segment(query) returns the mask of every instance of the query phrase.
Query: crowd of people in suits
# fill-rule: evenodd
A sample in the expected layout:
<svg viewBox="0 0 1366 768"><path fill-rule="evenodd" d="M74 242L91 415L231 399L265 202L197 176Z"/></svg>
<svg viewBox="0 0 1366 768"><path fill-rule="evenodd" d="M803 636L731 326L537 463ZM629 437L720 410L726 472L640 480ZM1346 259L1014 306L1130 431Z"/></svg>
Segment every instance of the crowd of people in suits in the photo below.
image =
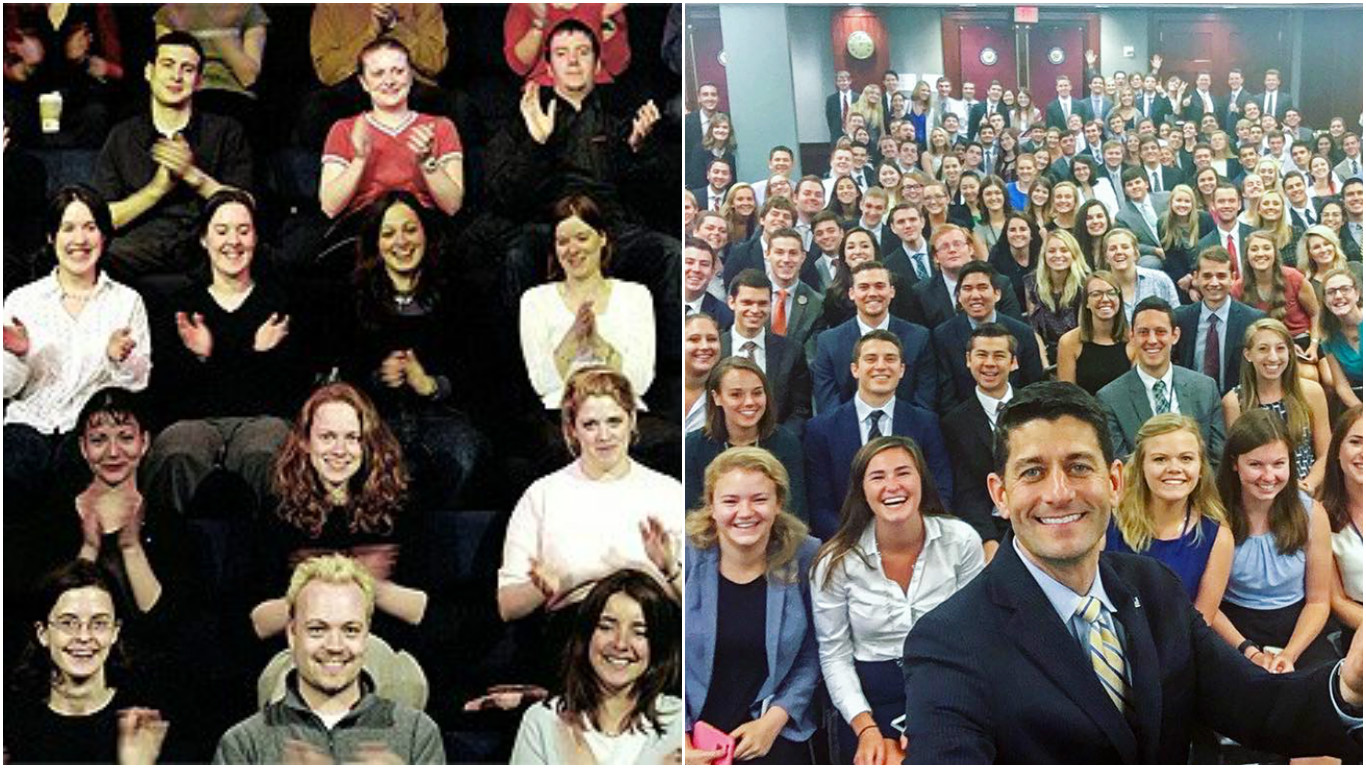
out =
<svg viewBox="0 0 1366 768"><path fill-rule="evenodd" d="M1014 668L996 664L987 636L960 657L959 644L975 631L980 601L1043 601L1018 582L1038 573L1038 562L1051 557L1033 516L1004 490L1033 476L1011 476L1019 429L1069 413L1095 427L1090 449L1116 477L1104 521L1080 523L1061 511L1048 525L1086 526L1095 548L1156 558L1177 574L1181 587L1162 610L1191 612L1190 642L1220 657L1218 674L1239 680L1334 665L1360 625L1360 509L1343 499L1361 486L1361 138L1335 116L1321 132L1305 127L1276 69L1264 72L1264 93L1250 94L1238 69L1228 73L1229 94L1214 94L1210 72L1163 81L1156 55L1150 71L1107 78L1090 68L1084 96L1059 75L1054 100L1037 104L1029 91L963 83L958 99L948 77L904 90L896 72L861 86L839 71L825 111L831 138L828 167L793 175L794 149L770 147L767 179L737 181L735 155L764 145L735 131L715 83L702 83L684 140L690 176L684 195L685 486L688 503L686 711L691 761L719 756L714 729L730 734L734 759L756 762L1047 762L1092 754L1100 762L1187 758L1191 730L1140 722L1125 691L1110 690L1129 722L1102 723L1099 746L1083 735L1030 742L1031 707L1044 700ZM1289 754L1334 753L1341 738L1314 725L1318 742L1259 732L1219 715L1201 722L1250 746ZM1139 621L1121 608L1114 614L1138 679ZM1131 561L1107 557L1099 566L1111 599L1110 563L1128 580ZM1055 653L1041 631L1025 653Z"/></svg>
<svg viewBox="0 0 1366 768"><path fill-rule="evenodd" d="M264 762L439 762L455 759L504 762L513 751L526 761L666 760L678 749L682 543L677 325L655 320L677 317L679 243L672 205L660 227L658 179L678 177L679 147L661 106L677 93L681 9L576 3L452 11L438 5L381 3L270 10L309 31L277 47L308 42L318 88L294 71L295 119L272 123L256 92L270 20L260 5L120 9L118 17L156 28L146 46L120 45L114 13L73 6L6 7L5 543L6 665L33 673L6 678L5 755L20 762L189 761ZM504 31L467 83L437 80L448 59L447 19L464 26L495 14ZM262 137L303 157L317 183L298 210L281 210ZM49 195L37 159L97 147L81 184L64 177ZM139 67L150 93L114 98L118 61ZM28 201L42 229L34 251L23 250L26 226L11 201ZM61 131L48 130L52 92L64 101ZM449 736L464 727L493 733L484 743ZM446 552L452 528L478 538ZM487 89L488 103L473 105L464 87Z"/></svg>

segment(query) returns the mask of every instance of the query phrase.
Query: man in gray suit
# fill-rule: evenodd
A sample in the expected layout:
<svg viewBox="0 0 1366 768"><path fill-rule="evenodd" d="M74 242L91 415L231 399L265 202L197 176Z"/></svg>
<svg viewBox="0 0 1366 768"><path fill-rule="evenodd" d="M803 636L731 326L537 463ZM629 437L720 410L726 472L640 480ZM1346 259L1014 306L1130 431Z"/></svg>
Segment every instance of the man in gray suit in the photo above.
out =
<svg viewBox="0 0 1366 768"><path fill-rule="evenodd" d="M1148 177L1140 166L1129 166L1121 173L1125 198L1121 203L1115 218L1117 224L1134 232L1138 239L1139 251L1142 256L1163 256L1157 224L1166 214L1170 193L1150 193ZM1141 267L1154 265L1140 261Z"/></svg>
<svg viewBox="0 0 1366 768"><path fill-rule="evenodd" d="M1346 156L1333 170L1344 181L1350 178L1362 178L1363 172L1360 137L1350 132L1343 135L1341 142L1342 149Z"/></svg>
<svg viewBox="0 0 1366 768"><path fill-rule="evenodd" d="M825 327L822 294L799 279L806 255L802 247L801 236L795 229L784 228L770 236L769 247L765 255L766 272L772 286L772 308L768 326L773 333L785 337L798 348L803 350L808 361L815 355L815 335Z"/></svg>
<svg viewBox="0 0 1366 768"><path fill-rule="evenodd" d="M1138 349L1138 357L1134 368L1100 390L1097 396L1107 411L1110 434L1117 458L1125 458L1135 450L1137 433L1142 425L1155 414L1173 412L1192 417L1200 426L1208 460L1216 465L1222 454L1225 432L1218 386L1211 377L1172 364L1172 348L1181 336L1172 306L1159 297L1150 297L1141 301L1134 310L1133 337Z"/></svg>

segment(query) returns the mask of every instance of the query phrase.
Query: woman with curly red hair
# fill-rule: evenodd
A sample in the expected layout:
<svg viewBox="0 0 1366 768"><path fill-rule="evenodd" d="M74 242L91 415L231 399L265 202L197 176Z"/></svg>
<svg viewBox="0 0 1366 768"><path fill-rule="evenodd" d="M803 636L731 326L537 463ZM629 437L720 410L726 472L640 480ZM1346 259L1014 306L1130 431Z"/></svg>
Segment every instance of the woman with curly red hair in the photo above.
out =
<svg viewBox="0 0 1366 768"><path fill-rule="evenodd" d="M407 625L419 625L427 612L428 598L426 592L396 584L393 579L403 542L415 538L403 514L408 492L409 479L400 445L367 397L348 383L331 383L318 388L305 403L277 457L272 483L279 502L275 517L265 523L267 546L276 550L269 564L280 569L282 577L264 583L281 586L281 595L259 603L250 614L257 636L267 638L282 632L288 619L288 607L282 595L287 567L312 555L333 552L349 554L366 566L376 583L376 609Z"/></svg>

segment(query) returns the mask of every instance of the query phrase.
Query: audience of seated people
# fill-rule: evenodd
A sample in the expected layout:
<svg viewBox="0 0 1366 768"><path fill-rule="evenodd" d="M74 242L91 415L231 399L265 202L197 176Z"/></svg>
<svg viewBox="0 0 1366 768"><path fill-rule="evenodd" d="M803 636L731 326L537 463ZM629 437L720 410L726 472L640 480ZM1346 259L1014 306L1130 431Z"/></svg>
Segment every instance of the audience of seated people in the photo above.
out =
<svg viewBox="0 0 1366 768"><path fill-rule="evenodd" d="M542 466L562 455L531 384L546 363L519 344L516 319L521 295L545 280L547 256L571 272L587 263L589 239L639 291L627 305L615 291L590 295L599 315L582 338L611 338L606 318L617 313L639 339L617 364L636 386L625 407L649 403L653 429L637 447L630 429L613 431L613 448L681 477L679 328L652 319L679 316L677 219L659 201L682 150L654 107L677 93L677 66L642 48L632 60L627 22L648 33L668 15L665 7L491 8L379 3L360 6L93 6L6 8L6 410L7 594L23 605L45 569L80 556L110 570L121 635L155 670L92 691L166 714L130 710L127 749L118 753L115 709L100 710L110 741L79 737L58 752L23 752L42 762L153 761L167 720L175 723L163 757L205 762L227 725L249 714L257 667L291 633L286 571L307 555L342 551L374 579L379 633L417 659L440 691L429 707L464 760L507 760L524 697L479 696L489 683L540 683L562 696L564 682L538 675L562 650L498 620L495 579L508 511ZM681 581L681 484L661 475L651 523L628 525L651 579ZM474 45L448 68L447 29L498 28L506 18L515 67L491 46ZM218 647L203 683L222 688L221 706L201 707L181 671L189 647ZM98 654L114 644L84 613L71 634ZM233 760L273 760L249 732L225 747ZM44 130L39 94L62 95L60 131ZM421 753L390 750L406 760L440 760L440 731ZM340 249L323 236L329 214L347 219ZM64 738L65 730L40 717L36 746ZM663 700L680 692L677 665L659 678ZM30 623L6 641L6 661L16 663ZM136 692L148 682L167 683L168 695L142 701ZM603 553L594 580L627 564ZM389 755L340 751L329 758L360 761ZM558 216L553 206L566 198L576 215ZM591 222L555 238L558 224ZM288 753L295 763L319 756L307 750Z"/></svg>

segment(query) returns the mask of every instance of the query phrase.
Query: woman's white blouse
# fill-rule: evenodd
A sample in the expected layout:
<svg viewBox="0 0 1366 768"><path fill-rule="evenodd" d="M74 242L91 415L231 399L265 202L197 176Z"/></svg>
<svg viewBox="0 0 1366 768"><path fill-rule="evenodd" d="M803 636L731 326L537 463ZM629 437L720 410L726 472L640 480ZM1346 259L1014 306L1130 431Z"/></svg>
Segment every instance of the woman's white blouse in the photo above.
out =
<svg viewBox="0 0 1366 768"><path fill-rule="evenodd" d="M1351 525L1345 525L1341 530L1331 535L1331 542L1336 564L1347 596L1358 603L1363 602L1363 546L1361 537Z"/></svg>
<svg viewBox="0 0 1366 768"><path fill-rule="evenodd" d="M608 575L621 568L634 568L659 576L659 569L650 562L641 536L641 523L655 516L670 534L676 554L681 551L683 520L683 488L680 482L633 461L626 475L616 479L593 480L585 476L578 461L535 481L525 492L512 513L506 533L502 565L497 576L499 588L530 582L531 558L536 558L560 577L562 588L567 590Z"/></svg>
<svg viewBox="0 0 1366 768"><path fill-rule="evenodd" d="M817 562L811 584L815 627L822 670L831 699L846 722L871 709L861 689L853 661L882 661L902 658L906 636L918 620L974 578L985 566L981 538L971 526L952 517L930 516L924 517L926 541L913 569L907 592L883 572L875 536L875 522L870 522L857 544L831 573L828 587L824 586L829 565L828 555Z"/></svg>
<svg viewBox="0 0 1366 768"><path fill-rule="evenodd" d="M54 273L14 290L3 302L4 324L13 324L17 318L26 328L31 349L23 359L4 351L4 397L8 401L3 422L29 425L43 433L66 432L74 429L80 410L91 395L103 387L117 386L136 391L147 387L151 368L151 347L146 311L139 294L102 273L80 314L73 318L62 305L62 291ZM125 328L129 329L134 346L127 358L117 363L110 360L106 352L113 332Z"/></svg>
<svg viewBox="0 0 1366 768"><path fill-rule="evenodd" d="M638 406L643 405L640 399L652 384L655 373L655 329L652 298L647 288L641 284L608 278L610 290L606 311L596 311L596 324L599 335L616 349L621 356L622 372L630 382L638 398ZM560 282L551 282L531 288L522 295L520 309L520 335L523 356L531 384L548 409L560 409L565 382L561 377L555 363L555 351L575 321L575 312L568 308L559 292Z"/></svg>

